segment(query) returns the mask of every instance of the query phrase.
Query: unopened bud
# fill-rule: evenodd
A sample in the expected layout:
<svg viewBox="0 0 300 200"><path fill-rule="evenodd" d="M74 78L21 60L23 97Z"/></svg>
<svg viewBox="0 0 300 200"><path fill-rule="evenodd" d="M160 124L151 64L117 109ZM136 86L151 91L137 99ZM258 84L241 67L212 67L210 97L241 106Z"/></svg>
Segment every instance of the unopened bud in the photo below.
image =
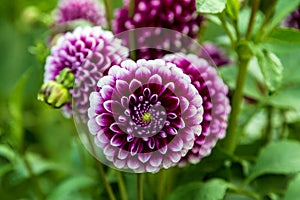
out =
<svg viewBox="0 0 300 200"><path fill-rule="evenodd" d="M70 94L67 88L66 88L61 84L58 83L54 81L48 81L42 85L41 89L39 92L38 96L38 100L42 101L46 103L55 108L60 108L67 103L70 99Z"/></svg>

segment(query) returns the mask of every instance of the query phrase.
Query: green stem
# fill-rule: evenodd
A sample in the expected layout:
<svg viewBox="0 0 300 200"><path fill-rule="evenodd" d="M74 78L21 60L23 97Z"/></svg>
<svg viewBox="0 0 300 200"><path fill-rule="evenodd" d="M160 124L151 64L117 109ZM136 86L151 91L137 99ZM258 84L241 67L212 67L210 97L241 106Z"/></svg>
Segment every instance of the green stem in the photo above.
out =
<svg viewBox="0 0 300 200"><path fill-rule="evenodd" d="M45 200L45 196L43 192L42 188L38 179L38 178L34 172L30 163L27 159L25 155L24 154L23 159L24 163L27 170L31 179L33 182L35 186L35 189L39 199L43 200L44 198Z"/></svg>
<svg viewBox="0 0 300 200"><path fill-rule="evenodd" d="M238 117L240 110L241 104L243 97L243 91L246 80L247 73L248 69L248 66L250 59L241 59L240 57L239 62L239 70L237 79L236 84L236 88L233 95L232 104L232 109L229 118L228 124L227 135L224 141L223 142L223 146L228 153L231 154L233 153L236 147L239 133L236 130L238 122Z"/></svg>
<svg viewBox="0 0 300 200"><path fill-rule="evenodd" d="M109 31L110 30L112 30L112 27L111 20L112 22L111 18L112 20L111 9L110 4L110 0L104 0L105 9L106 15L106 19Z"/></svg>
<svg viewBox="0 0 300 200"><path fill-rule="evenodd" d="M110 200L116 200L115 196L114 195L113 191L110 184L109 183L106 177L106 176L103 165L97 160L94 158L99 171L103 182L108 193L109 197ZM83 132L86 136L92 152L92 155L96 155L96 151L93 145L92 141L90 137L89 131L86 126L85 123L83 123L82 119L79 117L79 121L81 124L82 125L78 126L84 128L80 131L84 131ZM78 117L79 115L78 113L77 113L76 113Z"/></svg>
<svg viewBox="0 0 300 200"><path fill-rule="evenodd" d="M228 36L230 40L232 46L235 50L235 41L234 37L232 33L229 29L227 22L226 22L224 13L222 13L218 15L218 17L220 20L224 29Z"/></svg>
<svg viewBox="0 0 300 200"><path fill-rule="evenodd" d="M118 184L120 190L121 198L123 200L128 200L127 195L126 189L123 179L122 173L120 171L116 171L117 178Z"/></svg>
<svg viewBox="0 0 300 200"><path fill-rule="evenodd" d="M237 19L233 21L233 23L236 33L236 38L238 38L239 40L240 36L241 38L238 26L238 19Z"/></svg>
<svg viewBox="0 0 300 200"><path fill-rule="evenodd" d="M158 200L164 200L165 198L165 192L166 190L165 185L167 177L167 173L166 175L167 171L165 170L161 170L163 171L159 172L158 177L159 182L158 185Z"/></svg>
<svg viewBox="0 0 300 200"><path fill-rule="evenodd" d="M143 200L143 185L142 178L142 174L138 173L137 176L137 192L138 198L136 199L140 200Z"/></svg>
<svg viewBox="0 0 300 200"><path fill-rule="evenodd" d="M267 112L267 123L265 132L264 137L264 141L267 143L272 140L272 122L273 110L272 106L267 106L266 110Z"/></svg>
<svg viewBox="0 0 300 200"><path fill-rule="evenodd" d="M255 18L257 12L260 4L260 0L253 0L252 3L252 8L250 17L248 27L246 34L246 39L250 39L252 31L254 26Z"/></svg>
<svg viewBox="0 0 300 200"><path fill-rule="evenodd" d="M135 4L135 0L130 0L129 11L129 18L132 18L134 14Z"/></svg>
<svg viewBox="0 0 300 200"><path fill-rule="evenodd" d="M134 30L130 30L129 35L129 41L130 45L129 43L130 51L130 57L132 60L136 60L136 43L135 32ZM129 14L129 18L132 18L134 14L135 4L135 0L130 0L129 11L128 16Z"/></svg>
<svg viewBox="0 0 300 200"><path fill-rule="evenodd" d="M110 200L116 200L115 196L114 195L113 191L106 177L103 165L100 162L96 160L96 163L98 168L103 181L106 189L108 193Z"/></svg>
<svg viewBox="0 0 300 200"><path fill-rule="evenodd" d="M281 116L282 126L280 137L280 139L286 139L288 136L288 131L287 133L288 129L288 126L286 118L285 114L286 116L285 110L281 110L280 112Z"/></svg>

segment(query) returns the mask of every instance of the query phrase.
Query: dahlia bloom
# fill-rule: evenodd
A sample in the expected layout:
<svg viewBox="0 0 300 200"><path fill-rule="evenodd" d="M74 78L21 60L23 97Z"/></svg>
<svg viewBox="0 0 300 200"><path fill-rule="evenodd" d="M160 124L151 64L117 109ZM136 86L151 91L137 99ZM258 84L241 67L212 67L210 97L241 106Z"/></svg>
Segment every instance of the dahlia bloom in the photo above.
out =
<svg viewBox="0 0 300 200"><path fill-rule="evenodd" d="M68 68L73 74L75 78L75 85L70 91L77 109L82 114L87 113L89 94L96 86L97 82L102 75L105 74L112 65L118 64L128 56L128 48L121 46L121 40L114 38L113 34L109 31L105 31L100 27L87 27L83 28L79 27L72 32L69 32L59 38L57 44L51 48L51 54L47 57L46 61L44 78L44 82L55 81L62 70ZM70 116L72 112L71 100L62 108L66 116Z"/></svg>
<svg viewBox="0 0 300 200"><path fill-rule="evenodd" d="M109 70L108 75L101 78L98 83L98 90L91 93L90 99L89 118L88 125L90 132L94 137L95 144L102 150L105 158L117 168L139 173L144 172L150 172L154 173L158 171L162 168L166 169L177 164L180 160L193 146L196 136L201 134L201 123L203 114L202 99L195 87L191 84L191 80L189 76L185 75L176 65L160 59L152 60L148 60L141 59L136 62L129 60L124 61L119 65L115 65Z"/></svg>
<svg viewBox="0 0 300 200"><path fill-rule="evenodd" d="M78 20L80 19L85 20L93 24L94 25L105 26L106 24L105 12L102 6L98 1L94 0L60 0L58 7L55 14L56 14L56 19L55 19L57 24L63 24L74 20Z"/></svg>
<svg viewBox="0 0 300 200"><path fill-rule="evenodd" d="M230 64L231 62L231 61L219 47L211 43L204 43L199 53L199 57L206 59L209 63L210 65L219 67Z"/></svg>
<svg viewBox="0 0 300 200"><path fill-rule="evenodd" d="M114 33L118 34L129 30L147 27L151 27L153 29L143 29L139 32L135 32L134 38L136 38L135 44L137 51L137 58L154 59L159 58L168 53L181 51L185 52L192 49L191 39L188 39L184 37L196 38L198 32L203 19L203 17L196 12L195 0L166 0L162 1L158 0L135 0L134 12L132 17L130 16L129 9L130 6L127 0L124 3L124 7L117 10L115 14L116 18L113 24ZM128 47L130 43L128 34L121 34L120 36L125 42ZM172 33L164 31L164 29L174 30Z"/></svg>
<svg viewBox="0 0 300 200"><path fill-rule="evenodd" d="M300 29L300 6L299 8L290 14L284 21L284 26L297 29Z"/></svg>
<svg viewBox="0 0 300 200"><path fill-rule="evenodd" d="M230 111L230 107L229 100L227 96L228 91L228 87L224 84L222 80L218 75L216 70L207 61L192 54L187 55L183 54L172 54L170 55L166 55L163 59L175 64L178 67L191 78L191 81L199 93L203 100L203 106L204 110L203 117L203 121L198 123L202 128L201 134L197 133L195 142L192 149L188 152L186 156L181 159L180 165L184 165L187 161L193 163L197 163L205 156L209 155L212 149L215 145L218 139L224 138L226 132L228 115Z"/></svg>

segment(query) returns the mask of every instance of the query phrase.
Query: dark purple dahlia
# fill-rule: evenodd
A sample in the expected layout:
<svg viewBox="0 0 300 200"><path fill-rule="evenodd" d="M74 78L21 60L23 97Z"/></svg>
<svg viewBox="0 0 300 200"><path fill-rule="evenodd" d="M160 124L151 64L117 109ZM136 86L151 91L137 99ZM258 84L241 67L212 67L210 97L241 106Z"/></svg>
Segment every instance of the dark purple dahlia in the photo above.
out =
<svg viewBox="0 0 300 200"><path fill-rule="evenodd" d="M300 6L299 8L290 14L284 21L284 26L297 29L300 29Z"/></svg>
<svg viewBox="0 0 300 200"><path fill-rule="evenodd" d="M107 73L108 69L113 65L118 64L128 56L128 48L121 46L121 40L114 38L113 34L109 31L102 30L102 27L84 27L86 28L77 27L73 32L69 32L59 38L56 45L51 48L51 53L47 58L45 67L44 82L51 81L55 81L62 70L67 68L71 70L75 78L75 86L69 91L73 97L73 101L76 105L76 109L82 114L86 113L89 105L88 101L89 97L89 93L95 89L97 82L102 75ZM66 116L70 116L72 112L71 100L62 108Z"/></svg>
<svg viewBox="0 0 300 200"><path fill-rule="evenodd" d="M212 149L215 145L218 139L224 138L226 132L228 115L230 111L230 107L229 100L227 96L228 91L228 87L224 84L222 80L218 75L216 70L207 61L192 54L187 55L183 54L174 54L170 55L166 55L163 59L173 63L191 78L192 83L200 94L203 100L203 106L204 110L203 117L203 121L198 123L202 128L202 133L195 135L196 139L193 148L188 152L186 156L182 158L180 164L184 165L187 161L193 163L197 163L205 156L209 155Z"/></svg>
<svg viewBox="0 0 300 200"><path fill-rule="evenodd" d="M124 1L124 7L117 10L116 13L116 18L114 22L114 32L117 34L134 29L147 27L151 27L151 29L145 29L135 32L135 47L137 49L137 58L154 59L159 58L168 53L173 52L185 51L192 49L191 39L188 39L184 37L192 38L196 38L198 32L203 19L203 17L196 12L195 0L163 0L165 1L157 0L135 0L134 5L134 11L132 16L130 16L129 9L130 6L128 1ZM129 46L129 34L121 34L120 37L125 41L127 46ZM171 34L163 29L174 30Z"/></svg>
<svg viewBox="0 0 300 200"><path fill-rule="evenodd" d="M230 64L231 62L231 61L219 47L211 43L204 43L201 48L200 52L199 53L199 57L203 58L208 61L210 65L219 67Z"/></svg>
<svg viewBox="0 0 300 200"><path fill-rule="evenodd" d="M98 1L94 0L60 0L58 7L55 14L56 14L56 19L55 19L57 24L63 24L71 21L78 20L85 20L93 24L94 25L105 26L106 24L105 12L102 6Z"/></svg>
<svg viewBox="0 0 300 200"><path fill-rule="evenodd" d="M147 61L143 59L136 62L131 60L123 61L120 66L116 65L109 70L108 75L101 78L98 83L98 91L91 93L90 100L89 117L88 126L91 133L97 146L101 148L106 159L113 164L116 168L126 170L137 172L156 172L163 168L168 168L177 164L188 151L192 148L195 141L195 136L201 135L201 123L203 115L202 99L195 87L191 83L191 79L186 75L175 65L160 59Z"/></svg>

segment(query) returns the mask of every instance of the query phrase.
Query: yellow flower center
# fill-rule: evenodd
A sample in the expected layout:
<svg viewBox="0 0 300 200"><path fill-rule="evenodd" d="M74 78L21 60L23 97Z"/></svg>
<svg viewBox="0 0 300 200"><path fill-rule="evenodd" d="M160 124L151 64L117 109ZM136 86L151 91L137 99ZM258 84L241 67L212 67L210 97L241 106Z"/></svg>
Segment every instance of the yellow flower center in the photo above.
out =
<svg viewBox="0 0 300 200"><path fill-rule="evenodd" d="M142 117L141 116L142 121L147 123L151 122L151 115L147 112L145 112Z"/></svg>

